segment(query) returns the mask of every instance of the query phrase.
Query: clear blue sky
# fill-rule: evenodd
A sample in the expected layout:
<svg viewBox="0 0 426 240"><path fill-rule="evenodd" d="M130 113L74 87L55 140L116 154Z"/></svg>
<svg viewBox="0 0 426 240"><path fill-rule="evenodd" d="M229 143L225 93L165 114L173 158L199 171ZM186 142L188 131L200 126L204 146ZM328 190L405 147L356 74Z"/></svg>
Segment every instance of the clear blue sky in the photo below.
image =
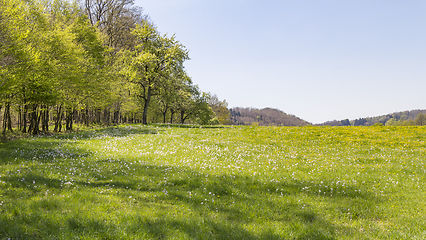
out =
<svg viewBox="0 0 426 240"><path fill-rule="evenodd" d="M319 123L329 120L353 119L380 115L405 110L426 109L426 1L376 0L279 0L135 0L135 4L143 8L156 25L161 33L175 34L178 40L189 49L191 60L185 64L188 73L201 90L217 94L220 99L226 99L230 107L270 107L277 108L313 123Z"/></svg>

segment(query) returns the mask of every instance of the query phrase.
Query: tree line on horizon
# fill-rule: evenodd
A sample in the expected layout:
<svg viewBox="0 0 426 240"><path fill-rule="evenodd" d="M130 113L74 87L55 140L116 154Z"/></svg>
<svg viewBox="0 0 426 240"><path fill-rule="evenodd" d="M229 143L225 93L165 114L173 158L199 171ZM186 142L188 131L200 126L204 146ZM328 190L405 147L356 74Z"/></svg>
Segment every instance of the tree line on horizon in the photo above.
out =
<svg viewBox="0 0 426 240"><path fill-rule="evenodd" d="M236 125L268 126L304 126L310 125L312 124L293 115L284 113L284 112L278 109L268 108L259 109L255 108L249 108L235 107L230 109L231 119L231 124ZM403 111L375 117L361 118L350 120L349 119L328 121L321 124L315 124L315 126L375 126L379 125L384 126L422 126L426 125L426 110L413 110L409 111Z"/></svg>
<svg viewBox="0 0 426 240"><path fill-rule="evenodd" d="M26 133L36 134L49 131L49 126L54 127L53 131L73 131L73 123L88 125L95 124L107 125L125 123L166 123L223 124L230 123L226 100L220 101L216 95L201 91L188 75L184 67L184 62L189 60L188 50L173 35L161 34L147 15L143 14L142 8L135 6L133 0L84 0L71 2L66 0L0 0L0 117L3 134L14 129Z"/></svg>
<svg viewBox="0 0 426 240"><path fill-rule="evenodd" d="M422 126L426 125L426 110L413 110L409 111L403 111L385 115L375 117L361 118L350 121L349 119L341 120L328 121L321 124L316 124L319 126L372 126L376 125L393 126Z"/></svg>

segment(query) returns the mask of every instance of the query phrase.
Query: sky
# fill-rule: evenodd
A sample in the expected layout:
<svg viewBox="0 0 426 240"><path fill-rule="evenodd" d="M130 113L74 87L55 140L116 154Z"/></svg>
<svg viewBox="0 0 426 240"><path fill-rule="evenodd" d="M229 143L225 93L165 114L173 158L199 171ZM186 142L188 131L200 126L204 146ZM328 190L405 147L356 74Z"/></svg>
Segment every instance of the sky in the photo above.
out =
<svg viewBox="0 0 426 240"><path fill-rule="evenodd" d="M374 0L183 0L135 0L135 5L142 7L145 14L149 16L162 34L174 35L189 50L190 60L185 63L187 73L202 91L216 94L221 100L225 99L231 107L276 108L312 123L321 123L327 121L371 117L405 110L426 109L426 1Z"/></svg>

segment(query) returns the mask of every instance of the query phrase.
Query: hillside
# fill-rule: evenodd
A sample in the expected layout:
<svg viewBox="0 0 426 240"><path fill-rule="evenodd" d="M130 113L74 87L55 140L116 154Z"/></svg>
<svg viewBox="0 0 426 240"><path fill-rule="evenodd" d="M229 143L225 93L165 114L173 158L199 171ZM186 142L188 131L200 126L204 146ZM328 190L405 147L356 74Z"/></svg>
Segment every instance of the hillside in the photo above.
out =
<svg viewBox="0 0 426 240"><path fill-rule="evenodd" d="M361 118L349 121L348 119L342 120L338 120L328 121L321 124L316 124L319 126L371 126L377 123L381 123L385 125L391 123L388 121L395 122L399 121L402 122L409 122L415 120L419 113L426 114L426 110L412 110L410 111L404 111L392 113L385 115L381 115L381 116Z"/></svg>
<svg viewBox="0 0 426 240"><path fill-rule="evenodd" d="M231 123L234 125L246 125L257 124L260 126L303 126L311 124L293 115L287 114L280 110L271 108L258 109L254 108L243 108L237 107L230 109L231 115Z"/></svg>

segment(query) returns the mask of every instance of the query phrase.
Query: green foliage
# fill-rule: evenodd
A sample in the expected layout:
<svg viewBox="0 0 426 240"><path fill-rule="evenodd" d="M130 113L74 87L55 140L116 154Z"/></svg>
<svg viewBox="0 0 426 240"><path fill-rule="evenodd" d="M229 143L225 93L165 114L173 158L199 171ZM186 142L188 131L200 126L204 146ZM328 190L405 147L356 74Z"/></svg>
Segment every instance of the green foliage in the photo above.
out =
<svg viewBox="0 0 426 240"><path fill-rule="evenodd" d="M399 124L400 123L393 118L391 118L391 119L387 121L385 125L388 126L398 126Z"/></svg>
<svg viewBox="0 0 426 240"><path fill-rule="evenodd" d="M220 123L220 122L216 117L214 118L209 121L209 125L219 125Z"/></svg>
<svg viewBox="0 0 426 240"><path fill-rule="evenodd" d="M203 125L207 125L214 116L215 114L211 108L208 103L210 98L209 94L200 91L200 89L195 85L189 84L179 93L181 98L177 103L177 107L180 112L181 123L183 124L187 119L195 123Z"/></svg>
<svg viewBox="0 0 426 240"><path fill-rule="evenodd" d="M183 62L188 59L188 51L173 36L169 38L167 35L161 35L153 25L145 19L141 25L137 25L133 31L137 44L134 51L127 50L122 53L123 59L123 64L121 72L128 80L132 87L133 94L142 100L144 104L143 117L143 123L147 125L147 116L150 102L152 97L159 95L167 90L163 87L171 84L170 81L182 81L185 77L183 66Z"/></svg>
<svg viewBox="0 0 426 240"><path fill-rule="evenodd" d="M426 125L426 118L424 114L420 113L419 113L416 118L415 120L415 124L419 126L421 126Z"/></svg>
<svg viewBox="0 0 426 240"><path fill-rule="evenodd" d="M413 120L409 119L410 120L406 120L401 123L401 126L414 126L415 124L415 122Z"/></svg>
<svg viewBox="0 0 426 240"><path fill-rule="evenodd" d="M415 126L413 125L421 126L426 125L426 118L424 114L420 112L415 119L416 120L410 119L407 120L407 118L405 115L398 120L397 120L394 118L389 119L386 123L386 126Z"/></svg>
<svg viewBox="0 0 426 240"><path fill-rule="evenodd" d="M259 126L259 123L257 122L253 122L249 125L252 126Z"/></svg>
<svg viewBox="0 0 426 240"><path fill-rule="evenodd" d="M187 49L174 37L160 34L154 26L141 15L141 10L132 7L132 1L87 1L80 7L76 1L58 0L47 1L41 0L0 0L0 112L3 108L3 134L17 126L23 133L30 131L35 135L39 133L39 125L42 124L42 131L46 132L54 114L55 131L60 131L64 119L66 123L66 130L71 131L73 122L79 121L87 124L116 124L120 122L139 122L141 118L144 123L160 121L159 114L164 122L168 116L171 122L180 116L181 122L207 124L215 116L206 104L207 98L191 81L184 69L183 62L189 59ZM101 12L93 11L97 6Z"/></svg>
<svg viewBox="0 0 426 240"><path fill-rule="evenodd" d="M374 117L363 118L357 119L352 121L352 125L357 126L361 125L368 126L372 126L376 123L382 123L388 126L406 126L417 125L413 122L419 113L425 114L426 110L412 110L410 111L397 112L385 115ZM326 122L319 125L338 126L342 126L351 125L345 120L340 121L332 121Z"/></svg>
<svg viewBox="0 0 426 240"><path fill-rule="evenodd" d="M227 100L219 101L217 95L212 95L210 96L209 105L215 113L216 117L220 124L230 124L231 122L231 113L228 109L228 103L225 101Z"/></svg>

